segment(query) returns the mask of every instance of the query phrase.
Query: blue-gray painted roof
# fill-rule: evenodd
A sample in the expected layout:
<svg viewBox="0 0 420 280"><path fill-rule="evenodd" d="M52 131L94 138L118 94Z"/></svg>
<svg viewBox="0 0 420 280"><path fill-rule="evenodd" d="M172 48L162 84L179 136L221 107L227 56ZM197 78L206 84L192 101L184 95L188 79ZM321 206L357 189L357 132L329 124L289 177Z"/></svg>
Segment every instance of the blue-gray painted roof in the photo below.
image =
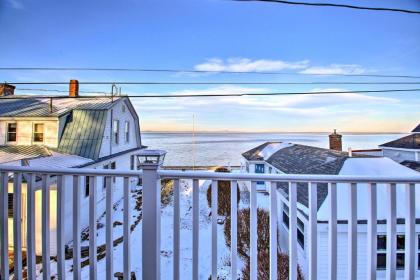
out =
<svg viewBox="0 0 420 280"><path fill-rule="evenodd" d="M96 160L99 158L100 149L102 142L106 122L107 112L106 110L73 110L71 114L67 118L61 139L59 140L58 151L62 153L72 154L91 159Z"/></svg>
<svg viewBox="0 0 420 280"><path fill-rule="evenodd" d="M17 99L12 96L0 97L0 117L58 117L71 111L76 109L85 110L106 110L111 108L120 97L114 97L113 102L110 97L90 98L65 98L22 96Z"/></svg>

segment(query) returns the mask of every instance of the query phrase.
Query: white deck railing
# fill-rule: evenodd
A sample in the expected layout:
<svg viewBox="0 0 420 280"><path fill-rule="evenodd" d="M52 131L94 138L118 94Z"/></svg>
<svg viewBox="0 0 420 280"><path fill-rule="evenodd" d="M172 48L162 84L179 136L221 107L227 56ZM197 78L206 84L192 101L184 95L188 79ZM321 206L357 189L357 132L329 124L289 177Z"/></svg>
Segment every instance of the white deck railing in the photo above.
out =
<svg viewBox="0 0 420 280"><path fill-rule="evenodd" d="M231 218L231 279L237 279L237 211L236 194L238 181L251 181L250 198L250 271L251 279L257 279L257 213L256 186L258 181L269 182L270 192L270 244L277 244L277 194L275 182L285 182L289 184L289 279L297 279L297 183L302 182L308 183L309 204L308 273L309 279L317 279L317 204L316 183L328 183L330 211L329 219L328 256L329 264L328 273L330 279L337 279L337 183L349 184L348 251L348 279L357 279L357 190L355 186L359 183L368 183L368 244L367 249L368 279L376 279L376 237L377 233L376 196L376 183L386 183L388 201L380 203L387 203L387 257L387 279L395 279L396 269L396 184L405 184L405 279L414 279L416 270L415 257L415 184L420 183L420 176L406 177L375 177L328 175L282 175L173 171L150 168L139 171L102 170L94 169L55 169L3 166L0 170L0 251L1 279L8 279L11 272L16 279L22 279L21 195L22 179L24 175L27 182L27 271L29 279L35 279L35 199L34 192L36 175L42 177L42 257L43 279L50 279L50 263L49 176L57 176L57 270L59 279L65 279L64 233L65 229L63 206L66 200L64 188L73 188L73 224L73 279L81 279L81 257L80 198L81 192L80 177L89 176L90 180L89 199L89 239L90 279L97 279L96 235L97 207L96 189L97 177L106 178L106 271L107 279L113 279L113 244L112 197L111 178L116 177L123 177L124 208L123 239L123 267L124 279L130 279L131 266L130 253L130 193L129 178L142 176L143 182L142 256L148 257L141 257L143 279L160 279L160 179L174 179L174 210L173 279L180 279L180 179L193 179L193 193L192 222L193 226L192 245L192 279L199 279L199 180L212 180L212 213L217 212L217 180L230 180L232 189ZM13 240L14 270L9 272L8 223L8 184L11 173L13 180L14 199L13 208ZM212 215L212 244L211 273L212 279L217 279L217 215ZM270 246L270 279L277 279L277 246ZM65 185L65 176L73 176L72 186Z"/></svg>

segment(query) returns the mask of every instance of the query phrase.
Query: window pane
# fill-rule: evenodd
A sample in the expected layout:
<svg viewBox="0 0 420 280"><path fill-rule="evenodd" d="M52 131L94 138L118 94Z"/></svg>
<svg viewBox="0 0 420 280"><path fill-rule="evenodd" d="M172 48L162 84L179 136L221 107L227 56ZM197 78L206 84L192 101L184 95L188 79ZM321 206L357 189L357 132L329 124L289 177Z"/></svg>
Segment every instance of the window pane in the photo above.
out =
<svg viewBox="0 0 420 280"><path fill-rule="evenodd" d="M34 127L34 131L38 133L42 133L43 131L44 125L42 124L35 124Z"/></svg>
<svg viewBox="0 0 420 280"><path fill-rule="evenodd" d="M380 270L386 269L386 254L384 253L380 253L378 254L377 255L377 269Z"/></svg>
<svg viewBox="0 0 420 280"><path fill-rule="evenodd" d="M87 176L85 178L85 197L88 197L89 196L90 182L90 178L91 177Z"/></svg>
<svg viewBox="0 0 420 280"><path fill-rule="evenodd" d="M15 123L9 123L7 127L7 141L11 142L15 142L16 140L17 124Z"/></svg>
<svg viewBox="0 0 420 280"><path fill-rule="evenodd" d="M378 252L380 250L386 250L386 236L384 235L378 235L377 240L377 248Z"/></svg>
<svg viewBox="0 0 420 280"><path fill-rule="evenodd" d="M420 250L420 235L418 235L418 250Z"/></svg>
<svg viewBox="0 0 420 280"><path fill-rule="evenodd" d="M397 269L404 269L405 255L404 253L397 253L397 261L396 259L397 265Z"/></svg>
<svg viewBox="0 0 420 280"><path fill-rule="evenodd" d="M43 142L44 140L44 125L42 124L34 124L34 137L33 137L35 142Z"/></svg>
<svg viewBox="0 0 420 280"><path fill-rule="evenodd" d="M405 236L403 235L397 235L397 250L404 250L405 246Z"/></svg>
<svg viewBox="0 0 420 280"><path fill-rule="evenodd" d="M299 230L297 230L297 236L298 242L303 249L304 247L304 234Z"/></svg>
<svg viewBox="0 0 420 280"><path fill-rule="evenodd" d="M418 255L418 268L420 271L420 252Z"/></svg>
<svg viewBox="0 0 420 280"><path fill-rule="evenodd" d="M8 193L8 216L9 218L13 218L13 193Z"/></svg>

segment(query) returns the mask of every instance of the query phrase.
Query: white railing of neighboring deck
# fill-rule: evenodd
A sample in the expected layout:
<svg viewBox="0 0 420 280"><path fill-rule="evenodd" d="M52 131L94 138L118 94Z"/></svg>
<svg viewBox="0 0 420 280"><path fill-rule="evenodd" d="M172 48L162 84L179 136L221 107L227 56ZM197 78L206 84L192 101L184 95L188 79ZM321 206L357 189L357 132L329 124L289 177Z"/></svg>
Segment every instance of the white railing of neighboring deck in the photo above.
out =
<svg viewBox="0 0 420 280"><path fill-rule="evenodd" d="M258 240L256 183L263 180L271 189L270 196L270 244L277 244L277 182L287 182L289 187L289 279L297 279L298 274L297 227L297 183L308 183L309 212L308 247L308 279L317 279L317 183L328 183L330 210L328 232L328 271L329 279L337 279L337 183L348 184L349 213L348 222L348 279L357 279L357 183L368 183L368 244L367 249L368 279L375 279L377 275L376 264L377 204L376 191L378 183L387 184L387 200L380 203L387 203L387 255L386 278L395 279L396 271L396 184L405 184L405 268L404 275L406 279L414 279L416 271L415 256L416 252L415 241L415 184L420 184L420 176L404 177L377 177L326 175L280 175L258 174L172 171L149 167L141 171L131 171L70 168L56 169L25 167L0 166L0 279L8 279L11 274L17 279L22 279L23 275L22 259L21 212L21 193L22 177L27 181L27 253L27 274L29 279L35 279L35 191L36 176L40 176L42 196L42 257L43 279L50 279L50 254L49 181L54 175L57 182L57 270L59 279L65 279L64 233L66 229L63 206L66 201L64 188L72 188L73 194L72 206L73 212L73 279L81 279L81 251L80 204L81 188L80 179L87 176L90 181L89 196L89 279L97 279L96 202L97 179L101 177L105 178L106 190L106 279L113 279L113 210L111 181L116 177L123 178L122 190L124 207L123 230L123 279L131 279L130 238L130 178L140 176L143 182L142 255L141 260L143 279L160 279L160 179L174 179L174 210L173 279L181 279L180 268L180 180L187 179L193 181L192 233L192 279L199 279L199 262L200 258L199 237L199 180L212 180L212 213L217 213L217 181L231 181L231 279L238 279L237 250L237 186L239 181L250 181L250 279L257 279L258 260L257 244ZM13 245L14 265L13 270L9 270L8 221L8 192L10 175L13 175L13 190L15 194L13 202ZM211 228L212 236L211 279L217 279L217 215L212 215ZM277 246L271 246L269 253L270 267L270 279L277 279ZM65 185L65 176L73 176L72 185Z"/></svg>

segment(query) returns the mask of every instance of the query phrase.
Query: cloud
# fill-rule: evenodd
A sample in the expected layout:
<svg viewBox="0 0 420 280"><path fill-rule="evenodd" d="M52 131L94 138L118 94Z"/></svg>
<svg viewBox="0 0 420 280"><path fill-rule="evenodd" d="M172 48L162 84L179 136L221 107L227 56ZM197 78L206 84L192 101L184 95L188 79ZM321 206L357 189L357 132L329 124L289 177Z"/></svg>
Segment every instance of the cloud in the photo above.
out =
<svg viewBox="0 0 420 280"><path fill-rule="evenodd" d="M186 97L184 98L166 98L134 99L133 102L140 112L146 112L150 113L159 112L168 115L181 113L204 112L211 114L217 114L216 111L229 112L248 112L252 114L264 111L265 112L271 111L290 115L309 116L326 116L340 112L340 114L355 114L360 108L365 106L393 104L398 103L398 99L388 97L374 96L356 93L336 93L332 94L319 94L313 95L307 94L276 96L240 96L242 97L228 96L197 98ZM268 93L273 91L271 89L234 86L221 86L204 89L197 89L174 91L166 94L174 96L181 95L237 94L250 93ZM338 88L313 88L313 92L323 91L330 92L348 91L349 90ZM147 93L144 95L152 95L157 93Z"/></svg>
<svg viewBox="0 0 420 280"><path fill-rule="evenodd" d="M8 3L12 8L22 10L20 9L24 9L24 5L18 0L7 0Z"/></svg>
<svg viewBox="0 0 420 280"><path fill-rule="evenodd" d="M312 66L300 71L300 73L307 74L320 74L324 75L345 74L362 74L366 72L366 71L362 66L355 64L332 64L328 66Z"/></svg>
<svg viewBox="0 0 420 280"><path fill-rule="evenodd" d="M204 71L220 71L243 72L252 72L275 71L297 69L303 69L307 67L309 61L305 60L293 62L289 62L281 60L272 60L264 59L254 60L247 58L230 58L226 60L215 58L214 59L210 59L203 63L195 65L194 68L195 70Z"/></svg>

